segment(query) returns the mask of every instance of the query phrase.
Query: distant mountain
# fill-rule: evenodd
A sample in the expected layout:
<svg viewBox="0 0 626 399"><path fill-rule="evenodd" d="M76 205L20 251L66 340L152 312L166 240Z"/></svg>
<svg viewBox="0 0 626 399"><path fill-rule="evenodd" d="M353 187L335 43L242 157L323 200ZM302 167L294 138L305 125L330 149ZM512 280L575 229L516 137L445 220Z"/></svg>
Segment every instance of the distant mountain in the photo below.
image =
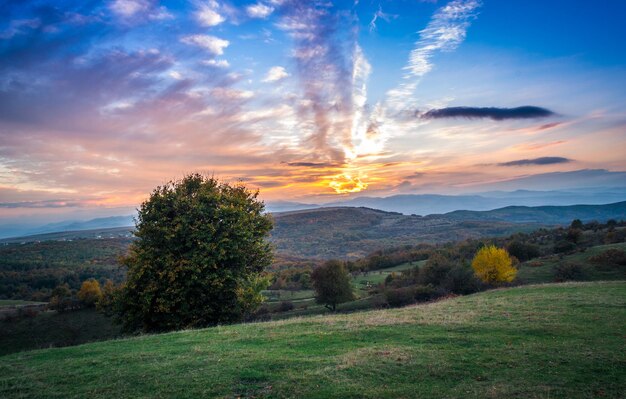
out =
<svg viewBox="0 0 626 399"><path fill-rule="evenodd" d="M265 203L265 208L267 212L274 213L284 212L308 209L312 209L320 207L320 205L309 204L296 202L284 201L270 201Z"/></svg>
<svg viewBox="0 0 626 399"><path fill-rule="evenodd" d="M596 220L596 221L605 222L610 219L622 220L626 218L626 201L612 204L602 205L547 206L533 207L511 206L489 211L477 212L479 211L456 211L441 215L449 219L463 221L491 221L521 223L560 224L568 223L575 219L580 219L585 222Z"/></svg>
<svg viewBox="0 0 626 399"><path fill-rule="evenodd" d="M620 188L610 189L606 188L599 190L543 191L518 190L511 192L494 191L469 195L442 195L420 194L397 195L388 197L360 197L345 201L323 204L329 207L345 206L352 207L368 207L381 210L406 214L426 215L431 214L442 214L458 210L479 211L484 211L496 209L508 206L542 206L546 205L563 206L582 204L598 205L617 202L626 200L626 189Z"/></svg>
<svg viewBox="0 0 626 399"><path fill-rule="evenodd" d="M42 226L16 230L10 229L10 226L2 226L3 228L0 232L0 238L5 238L13 236L12 231L17 231L20 236L30 236L51 233L101 229L134 226L133 215L116 216L97 218L85 221L65 221L47 224Z"/></svg>
<svg viewBox="0 0 626 399"><path fill-rule="evenodd" d="M570 191L573 189L596 189L600 187L613 187L626 188L626 172L620 171L610 171L603 169L583 169L574 171L545 173L519 177L508 180L485 184L479 184L475 186L477 190L483 191L500 190L506 191L523 190L537 190L541 191L552 190L563 190Z"/></svg>

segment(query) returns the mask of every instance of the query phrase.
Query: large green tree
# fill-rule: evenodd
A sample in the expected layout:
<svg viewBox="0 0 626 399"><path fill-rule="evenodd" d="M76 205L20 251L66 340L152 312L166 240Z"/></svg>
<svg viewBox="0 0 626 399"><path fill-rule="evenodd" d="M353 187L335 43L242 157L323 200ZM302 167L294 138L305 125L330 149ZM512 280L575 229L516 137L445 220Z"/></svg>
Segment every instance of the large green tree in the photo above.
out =
<svg viewBox="0 0 626 399"><path fill-rule="evenodd" d="M148 200L141 205L136 222L136 239L122 262L128 268L127 279L119 294L116 309L125 330L162 331L184 328L207 326L238 321L258 302L259 297L250 291L260 290L259 276L272 259L271 247L266 239L272 227L272 220L264 211L264 204L257 199L258 192L251 192L240 184L232 185L198 174L193 174L155 189Z"/></svg>
<svg viewBox="0 0 626 399"><path fill-rule="evenodd" d="M316 301L322 304L330 310L335 311L338 304L355 299L350 281L350 277L343 262L335 260L331 260L313 270L311 277L316 294Z"/></svg>

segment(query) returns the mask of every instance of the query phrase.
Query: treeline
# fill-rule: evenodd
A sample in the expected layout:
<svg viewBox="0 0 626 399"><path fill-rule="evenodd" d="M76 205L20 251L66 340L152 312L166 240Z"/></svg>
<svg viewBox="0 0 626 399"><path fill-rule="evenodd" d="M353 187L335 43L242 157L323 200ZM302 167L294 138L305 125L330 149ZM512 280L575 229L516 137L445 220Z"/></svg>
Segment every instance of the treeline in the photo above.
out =
<svg viewBox="0 0 626 399"><path fill-rule="evenodd" d="M71 241L49 241L20 244L9 244L0 246L0 299L21 299L37 301L49 301L55 288L65 284L72 290L79 290L83 281L93 278L102 282L108 279L118 283L124 280L125 272L118 264L118 258L125 253L132 238L116 238L114 239L79 239Z"/></svg>

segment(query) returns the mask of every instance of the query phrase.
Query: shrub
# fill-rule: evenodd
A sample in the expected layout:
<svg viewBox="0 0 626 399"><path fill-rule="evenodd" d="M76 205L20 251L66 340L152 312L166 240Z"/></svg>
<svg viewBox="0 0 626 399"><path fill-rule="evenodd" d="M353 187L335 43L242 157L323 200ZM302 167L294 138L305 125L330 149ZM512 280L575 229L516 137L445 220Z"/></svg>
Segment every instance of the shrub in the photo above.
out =
<svg viewBox="0 0 626 399"><path fill-rule="evenodd" d="M281 312L285 312L290 311L294 309L294 305L293 302L289 301L283 301L280 303L279 310Z"/></svg>
<svg viewBox="0 0 626 399"><path fill-rule="evenodd" d="M554 253L561 254L569 252L575 249L576 248L575 244L569 241L562 240L555 243L553 249Z"/></svg>
<svg viewBox="0 0 626 399"><path fill-rule="evenodd" d="M416 285L418 286L414 286L414 299L418 302L425 302L434 299L439 296L439 294L436 289L430 286Z"/></svg>
<svg viewBox="0 0 626 399"><path fill-rule="evenodd" d="M449 293L464 295L474 293L480 291L481 287L481 283L469 267L455 266L449 271L441 285L442 289Z"/></svg>
<svg viewBox="0 0 626 399"><path fill-rule="evenodd" d="M555 277L555 281L559 282L568 281L578 281L585 280L585 274L582 268L579 264L569 263L560 263L555 267L555 271L554 273Z"/></svg>
<svg viewBox="0 0 626 399"><path fill-rule="evenodd" d="M404 306L415 302L416 290L414 286L405 287L390 289L385 290L385 297L386 301L389 306L394 307Z"/></svg>
<svg viewBox="0 0 626 399"><path fill-rule="evenodd" d="M540 251L537 245L525 243L517 240L513 240L507 247L509 254L515 257L520 261L523 262L527 261L540 255Z"/></svg>
<svg viewBox="0 0 626 399"><path fill-rule="evenodd" d="M452 262L447 258L439 254L434 254L418 272L417 282L422 285L427 285L438 286L443 282L453 266Z"/></svg>
<svg viewBox="0 0 626 399"><path fill-rule="evenodd" d="M513 267L511 258L505 249L498 248L493 245L489 245L480 249L475 256L472 262L472 267L477 277L484 282L490 284L498 284L513 281L518 271Z"/></svg>
<svg viewBox="0 0 626 399"><path fill-rule="evenodd" d="M589 258L590 262L595 264L597 268L611 268L617 266L626 266L626 251L614 248L611 248Z"/></svg>

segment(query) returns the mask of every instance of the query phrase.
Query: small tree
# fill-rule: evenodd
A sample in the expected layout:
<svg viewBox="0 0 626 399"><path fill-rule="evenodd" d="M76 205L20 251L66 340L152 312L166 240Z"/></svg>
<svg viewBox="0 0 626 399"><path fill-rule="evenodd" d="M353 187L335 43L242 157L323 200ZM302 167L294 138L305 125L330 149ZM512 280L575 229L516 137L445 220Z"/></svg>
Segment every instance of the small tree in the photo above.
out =
<svg viewBox="0 0 626 399"><path fill-rule="evenodd" d="M94 307L98 301L102 298L103 294L99 284L97 280L93 279L90 279L83 282L79 291L77 295L82 304L87 307Z"/></svg>
<svg viewBox="0 0 626 399"><path fill-rule="evenodd" d="M336 260L331 260L313 270L311 277L316 295L316 301L322 304L331 311L335 311L337 305L355 299L350 281L350 277L343 263Z"/></svg>
<svg viewBox="0 0 626 399"><path fill-rule="evenodd" d="M259 303L258 288L263 285L256 278L271 262L272 256L270 244L265 240L272 227L272 218L264 213L264 204L257 199L259 192L251 192L241 184L231 185L197 174L193 174L156 188L139 210L135 233L137 237L123 263L128 269L126 282L122 288L115 307L125 330L163 331L183 328L208 326L239 321Z"/></svg>
<svg viewBox="0 0 626 399"><path fill-rule="evenodd" d="M68 284L64 283L59 285L52 290L51 296L49 304L50 308L61 312L70 309L72 306L72 292Z"/></svg>
<svg viewBox="0 0 626 399"><path fill-rule="evenodd" d="M480 249L475 256L472 262L472 267L477 277L485 283L496 284L513 281L516 275L517 271L512 264L512 260L508 253L505 249L498 248L493 245L489 245Z"/></svg>

